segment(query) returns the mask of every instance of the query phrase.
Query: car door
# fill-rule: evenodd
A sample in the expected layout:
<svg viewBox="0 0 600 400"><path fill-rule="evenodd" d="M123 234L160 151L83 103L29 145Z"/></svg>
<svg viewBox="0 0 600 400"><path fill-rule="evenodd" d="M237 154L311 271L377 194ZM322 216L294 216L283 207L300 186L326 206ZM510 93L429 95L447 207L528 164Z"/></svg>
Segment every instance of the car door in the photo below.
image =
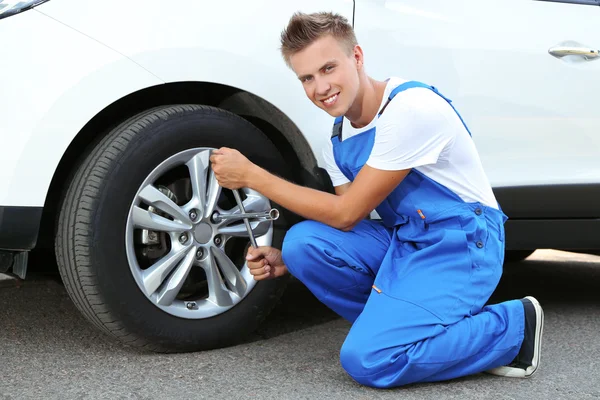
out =
<svg viewBox="0 0 600 400"><path fill-rule="evenodd" d="M551 207L531 207L527 210L517 205L509 205L509 216L539 217L574 216L597 212L600 206L587 200L590 209L582 210L569 191L574 185L586 184L597 191L600 186L600 62L600 8L597 0L544 1L518 0L356 0L355 29L365 52L367 72L378 79L394 75L425 82L438 87L443 94L452 99L470 127L489 178L497 193L507 193L503 189L527 188L537 196L531 205L548 199L547 188L560 188L566 202L555 201Z"/></svg>

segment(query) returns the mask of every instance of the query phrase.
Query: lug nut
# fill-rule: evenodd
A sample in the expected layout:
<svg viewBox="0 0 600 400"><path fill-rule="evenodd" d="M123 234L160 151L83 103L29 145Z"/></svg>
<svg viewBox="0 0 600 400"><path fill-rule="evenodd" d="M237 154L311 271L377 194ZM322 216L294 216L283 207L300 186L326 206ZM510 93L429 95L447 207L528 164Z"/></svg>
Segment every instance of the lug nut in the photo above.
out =
<svg viewBox="0 0 600 400"><path fill-rule="evenodd" d="M211 222L216 223L222 222L221 221L221 220L219 212L215 211L212 215L211 218Z"/></svg>
<svg viewBox="0 0 600 400"><path fill-rule="evenodd" d="M195 310L198 309L197 303L195 302L188 302L186 305L187 309L191 310Z"/></svg>
<svg viewBox="0 0 600 400"><path fill-rule="evenodd" d="M187 242L188 238L187 234L184 233L180 235L179 239L180 243L185 244L183 243Z"/></svg>
<svg viewBox="0 0 600 400"><path fill-rule="evenodd" d="M196 254L196 258L199 260L203 258L204 254L204 253L203 249L199 249Z"/></svg>
<svg viewBox="0 0 600 400"><path fill-rule="evenodd" d="M220 236L216 236L214 239L214 241L215 245L220 246L222 242L222 240Z"/></svg>
<svg viewBox="0 0 600 400"><path fill-rule="evenodd" d="M191 220L194 221L197 219L198 215L196 210L194 209L190 211L189 215Z"/></svg>

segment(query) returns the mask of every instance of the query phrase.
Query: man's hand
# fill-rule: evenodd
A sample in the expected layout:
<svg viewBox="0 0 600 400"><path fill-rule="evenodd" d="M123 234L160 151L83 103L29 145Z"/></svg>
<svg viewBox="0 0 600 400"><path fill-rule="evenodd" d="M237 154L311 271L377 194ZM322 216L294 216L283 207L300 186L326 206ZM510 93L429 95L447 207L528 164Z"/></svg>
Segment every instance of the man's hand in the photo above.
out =
<svg viewBox="0 0 600 400"><path fill-rule="evenodd" d="M256 281L277 278L285 275L288 271L286 266L283 262L280 250L267 246L263 246L256 248L249 248L246 258L248 261L248 266L251 273Z"/></svg>
<svg viewBox="0 0 600 400"><path fill-rule="evenodd" d="M226 148L222 148L214 152L210 159L213 164L213 170L220 185L229 189L250 188L258 192L280 206L307 219L317 221L341 230L348 231L363 219L385 199L402 181L409 173L411 169L399 170L380 170L364 165L352 183L335 189L337 195L298 185L276 176L254 164L236 150Z"/></svg>
<svg viewBox="0 0 600 400"><path fill-rule="evenodd" d="M220 186L233 190L248 186L248 179L255 164L254 164L238 151L224 147L212 152L210 159L215 176Z"/></svg>

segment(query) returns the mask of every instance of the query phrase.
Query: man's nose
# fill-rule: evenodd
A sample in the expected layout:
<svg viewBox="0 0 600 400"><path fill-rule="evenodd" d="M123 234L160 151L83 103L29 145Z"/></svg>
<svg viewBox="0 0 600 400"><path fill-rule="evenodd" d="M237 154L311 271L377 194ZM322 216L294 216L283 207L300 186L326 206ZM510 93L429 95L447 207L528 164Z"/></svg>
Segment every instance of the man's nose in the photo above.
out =
<svg viewBox="0 0 600 400"><path fill-rule="evenodd" d="M317 94L320 96L324 96L330 93L331 86L329 83L326 79L318 79L316 80L317 88Z"/></svg>

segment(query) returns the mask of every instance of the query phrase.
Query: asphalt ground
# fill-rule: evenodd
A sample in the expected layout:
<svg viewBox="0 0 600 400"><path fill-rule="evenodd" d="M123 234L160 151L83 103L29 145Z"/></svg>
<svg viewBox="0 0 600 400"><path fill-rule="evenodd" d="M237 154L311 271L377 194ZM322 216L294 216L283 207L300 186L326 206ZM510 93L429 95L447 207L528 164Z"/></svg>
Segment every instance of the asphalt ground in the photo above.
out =
<svg viewBox="0 0 600 400"><path fill-rule="evenodd" d="M95 329L76 310L56 275L40 272L53 263L51 257L38 259L29 278L23 282L0 279L0 399L244 399L488 399L577 399L600 398L600 335L600 256L544 250L539 250L526 261L506 265L503 277L490 303L531 295L537 296L544 308L546 318L541 367L532 379L518 380L480 374L440 383L412 385L397 389L383 390L364 387L349 378L339 364L339 349L351 326L317 301L299 281L293 281L278 305L259 330L241 345L207 352L170 355L147 353L121 345Z"/></svg>

